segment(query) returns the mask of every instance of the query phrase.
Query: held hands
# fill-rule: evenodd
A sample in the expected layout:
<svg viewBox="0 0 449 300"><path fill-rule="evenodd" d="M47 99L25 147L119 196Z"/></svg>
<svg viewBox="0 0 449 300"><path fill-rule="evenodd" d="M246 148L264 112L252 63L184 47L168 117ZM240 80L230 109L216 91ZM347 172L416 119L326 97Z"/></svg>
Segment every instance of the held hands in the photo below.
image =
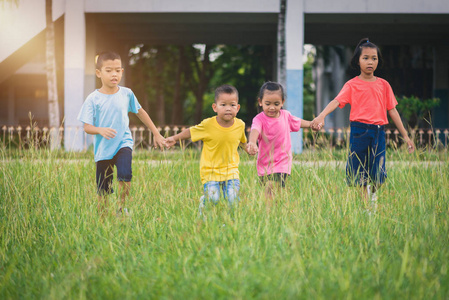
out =
<svg viewBox="0 0 449 300"><path fill-rule="evenodd" d="M155 148L160 148L158 149L163 150L164 148L166 139L159 134L160 135L155 135L154 138L153 143Z"/></svg>
<svg viewBox="0 0 449 300"><path fill-rule="evenodd" d="M176 140L172 137L169 137L165 139L165 144L164 144L167 149L169 149L175 145L176 144Z"/></svg>
<svg viewBox="0 0 449 300"><path fill-rule="evenodd" d="M246 152L250 155L254 156L255 155L258 153L258 147L255 143L249 142L248 142L246 146Z"/></svg>
<svg viewBox="0 0 449 300"><path fill-rule="evenodd" d="M311 121L310 127L315 131L318 131L322 129L324 125L324 118L319 116L317 117Z"/></svg>

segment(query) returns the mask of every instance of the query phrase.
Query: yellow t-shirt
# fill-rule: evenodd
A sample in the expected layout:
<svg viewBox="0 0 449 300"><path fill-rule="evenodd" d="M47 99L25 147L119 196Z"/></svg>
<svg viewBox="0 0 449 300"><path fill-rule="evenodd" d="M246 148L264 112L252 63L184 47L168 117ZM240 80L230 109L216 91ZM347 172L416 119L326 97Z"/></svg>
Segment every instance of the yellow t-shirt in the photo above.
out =
<svg viewBox="0 0 449 300"><path fill-rule="evenodd" d="M204 120L199 124L190 128L191 138L193 142L203 140L203 146L200 164L200 171L201 179L203 184L210 181L226 181L232 179L239 179L239 169L238 171L239 160L238 147L240 143L246 143L245 126L244 122L240 119L234 118L234 124L228 128L220 126L215 116Z"/></svg>

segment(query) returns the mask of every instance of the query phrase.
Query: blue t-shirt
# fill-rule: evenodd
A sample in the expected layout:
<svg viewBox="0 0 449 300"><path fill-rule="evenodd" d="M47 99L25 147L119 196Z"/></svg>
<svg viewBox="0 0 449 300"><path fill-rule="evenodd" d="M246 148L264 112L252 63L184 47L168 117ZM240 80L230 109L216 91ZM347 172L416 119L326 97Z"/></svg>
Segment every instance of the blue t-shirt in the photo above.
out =
<svg viewBox="0 0 449 300"><path fill-rule="evenodd" d="M122 148L126 147L133 148L133 141L129 126L129 121L128 112L138 113L141 106L135 96L131 89L119 86L119 91L112 95L104 94L96 90L87 97L78 116L79 121L98 127L107 127L115 129L117 132L115 137L108 140L99 134L96 134L94 140L94 158L95 162L102 160L107 160L112 159L117 152Z"/></svg>

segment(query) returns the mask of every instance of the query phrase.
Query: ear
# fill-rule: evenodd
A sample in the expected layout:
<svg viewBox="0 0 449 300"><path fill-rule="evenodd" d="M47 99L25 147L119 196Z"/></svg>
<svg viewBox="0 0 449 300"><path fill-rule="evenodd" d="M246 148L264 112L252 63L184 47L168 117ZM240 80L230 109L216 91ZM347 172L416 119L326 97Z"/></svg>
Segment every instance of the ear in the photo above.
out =
<svg viewBox="0 0 449 300"><path fill-rule="evenodd" d="M212 104L212 107L215 113L216 111L217 113L217 106L215 102Z"/></svg>
<svg viewBox="0 0 449 300"><path fill-rule="evenodd" d="M263 106L262 101L262 99L258 98L258 105L262 107Z"/></svg>
<svg viewBox="0 0 449 300"><path fill-rule="evenodd" d="M237 113L240 109L240 104L238 104L237 107Z"/></svg>
<svg viewBox="0 0 449 300"><path fill-rule="evenodd" d="M96 70L96 76L99 78L101 78L101 71L97 69Z"/></svg>

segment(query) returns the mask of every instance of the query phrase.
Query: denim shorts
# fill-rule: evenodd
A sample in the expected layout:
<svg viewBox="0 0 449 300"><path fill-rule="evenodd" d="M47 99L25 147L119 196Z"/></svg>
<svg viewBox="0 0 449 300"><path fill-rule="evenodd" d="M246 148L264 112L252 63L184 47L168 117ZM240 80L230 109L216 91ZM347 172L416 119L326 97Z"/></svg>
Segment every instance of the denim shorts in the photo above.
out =
<svg viewBox="0 0 449 300"><path fill-rule="evenodd" d="M385 155L386 151L385 132L383 125L375 125L356 122L351 122L350 145L350 151L346 167L347 184L351 186L365 186L370 183L379 186L384 183L387 176L387 173L385 167Z"/></svg>
<svg viewBox="0 0 449 300"><path fill-rule="evenodd" d="M132 178L132 149L128 147L124 147L119 150L111 160L103 160L96 162L96 175L97 191L98 195L105 195L113 193L112 185L113 179L113 169L115 164L117 171L117 180L119 181L130 182Z"/></svg>
<svg viewBox="0 0 449 300"><path fill-rule="evenodd" d="M239 179L232 179L225 181L209 181L204 184L204 201L208 200L216 204L217 204L220 198L220 187L223 194L223 198L228 201L229 205L232 206L235 202L239 200L239 195L240 183Z"/></svg>

